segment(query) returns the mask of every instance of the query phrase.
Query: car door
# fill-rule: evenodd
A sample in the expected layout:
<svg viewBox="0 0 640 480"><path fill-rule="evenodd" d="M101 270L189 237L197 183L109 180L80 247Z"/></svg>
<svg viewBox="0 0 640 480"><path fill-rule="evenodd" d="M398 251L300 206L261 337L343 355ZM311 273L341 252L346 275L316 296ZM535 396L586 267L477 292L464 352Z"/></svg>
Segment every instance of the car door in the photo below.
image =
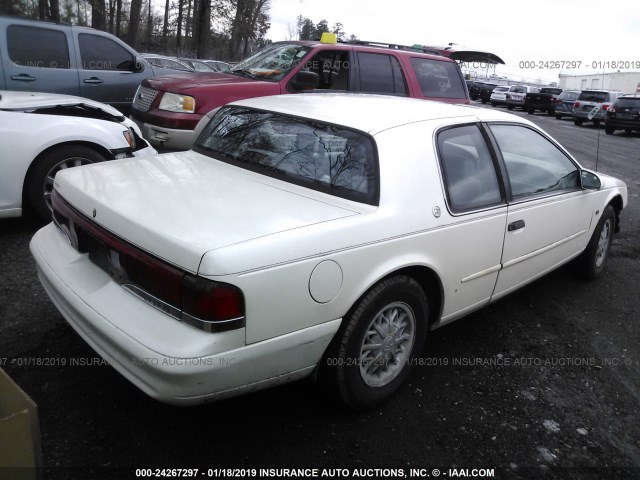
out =
<svg viewBox="0 0 640 480"><path fill-rule="evenodd" d="M585 247L593 212L589 206L588 191L581 189L579 168L566 153L548 138L529 126L514 124L491 124L489 128L505 170L506 186L510 200L508 210L501 269L494 293L495 299L547 272L576 255Z"/></svg>
<svg viewBox="0 0 640 480"><path fill-rule="evenodd" d="M486 132L476 123L451 126L440 130L437 135L437 144L442 182L451 219L445 227L432 234L428 245L429 252L436 257L450 259L443 277L446 301L443 307L441 323L446 323L488 303L493 292L500 268L507 214L506 197L494 158L491 154L486 142ZM439 208L433 211L436 217L440 216Z"/></svg>
<svg viewBox="0 0 640 480"><path fill-rule="evenodd" d="M59 26L54 24L44 24L47 26L36 26L18 22L7 25L5 32L6 37L0 41L6 49L7 61L3 62L6 87L8 90L23 91L34 91L75 95L79 94L78 78L73 47L69 40L68 27Z"/></svg>
<svg viewBox="0 0 640 480"><path fill-rule="evenodd" d="M78 67L81 96L112 105L118 108L130 108L135 93L140 83L146 78L153 75L151 69L143 61L138 65L136 54L123 43L108 34L80 31L75 38L80 59Z"/></svg>

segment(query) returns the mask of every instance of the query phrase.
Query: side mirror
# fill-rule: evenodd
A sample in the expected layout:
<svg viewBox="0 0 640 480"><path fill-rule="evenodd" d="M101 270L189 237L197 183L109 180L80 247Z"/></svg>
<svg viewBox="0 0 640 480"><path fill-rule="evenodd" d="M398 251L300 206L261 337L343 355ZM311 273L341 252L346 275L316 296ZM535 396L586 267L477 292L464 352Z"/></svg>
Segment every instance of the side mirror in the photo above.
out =
<svg viewBox="0 0 640 480"><path fill-rule="evenodd" d="M318 87L320 83L320 78L318 74L310 71L299 71L291 82L291 87L297 90L307 90L319 88Z"/></svg>
<svg viewBox="0 0 640 480"><path fill-rule="evenodd" d="M140 72L144 70L144 65L145 63L141 56L135 56L134 59L133 71L136 72Z"/></svg>
<svg viewBox="0 0 640 480"><path fill-rule="evenodd" d="M581 178L582 188L596 190L600 189L601 185L601 181L597 175L589 171L583 170L581 172Z"/></svg>

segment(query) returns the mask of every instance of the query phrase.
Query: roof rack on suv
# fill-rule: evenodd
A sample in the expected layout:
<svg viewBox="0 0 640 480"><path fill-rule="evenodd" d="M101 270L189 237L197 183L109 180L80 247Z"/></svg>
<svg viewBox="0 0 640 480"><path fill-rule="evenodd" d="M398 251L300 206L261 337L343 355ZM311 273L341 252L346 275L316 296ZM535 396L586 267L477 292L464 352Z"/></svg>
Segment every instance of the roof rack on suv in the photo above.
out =
<svg viewBox="0 0 640 480"><path fill-rule="evenodd" d="M441 50L437 49L432 49L428 47L417 45L410 46L395 44L384 42L380 42L360 40L351 40L349 41L340 41L340 43L365 46L369 46L387 48L396 50L400 50L413 51L428 54L442 56Z"/></svg>

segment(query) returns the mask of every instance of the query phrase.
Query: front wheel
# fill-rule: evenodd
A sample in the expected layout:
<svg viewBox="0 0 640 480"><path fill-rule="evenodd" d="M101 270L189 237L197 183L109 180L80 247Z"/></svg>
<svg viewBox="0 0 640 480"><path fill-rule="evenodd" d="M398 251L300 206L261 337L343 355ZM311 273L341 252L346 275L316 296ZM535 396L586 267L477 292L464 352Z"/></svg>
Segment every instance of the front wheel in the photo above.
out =
<svg viewBox="0 0 640 480"><path fill-rule="evenodd" d="M610 126L606 125L605 126L605 133L609 135L613 134L614 132L614 128Z"/></svg>
<svg viewBox="0 0 640 480"><path fill-rule="evenodd" d="M351 314L345 319L345 327L342 331L336 358L335 378L340 396L345 403L355 409L365 409L374 407L389 399L406 380L415 364L425 342L428 323L428 302L422 287L412 278L402 275L397 275L383 280L369 290L353 309Z"/></svg>
<svg viewBox="0 0 640 480"><path fill-rule="evenodd" d="M513 105L507 105L507 109L511 111L514 108Z"/></svg>
<svg viewBox="0 0 640 480"><path fill-rule="evenodd" d="M527 109L527 113L529 114L533 114L535 113L535 109L530 107L530 108Z"/></svg>
<svg viewBox="0 0 640 480"><path fill-rule="evenodd" d="M583 124L583 120L578 118L574 118L574 125L579 126L581 126Z"/></svg>
<svg viewBox="0 0 640 480"><path fill-rule="evenodd" d="M55 176L60 170L93 163L104 161L104 157L95 151L85 146L79 145L57 146L39 158L28 175L25 185L26 198L33 212L44 221L49 222L52 214L51 197Z"/></svg>
<svg viewBox="0 0 640 480"><path fill-rule="evenodd" d="M608 205L604 210L591 238L584 252L576 258L575 263L576 268L579 274L588 279L595 279L601 274L605 267L609 254L615 228L616 217L615 212L612 206Z"/></svg>

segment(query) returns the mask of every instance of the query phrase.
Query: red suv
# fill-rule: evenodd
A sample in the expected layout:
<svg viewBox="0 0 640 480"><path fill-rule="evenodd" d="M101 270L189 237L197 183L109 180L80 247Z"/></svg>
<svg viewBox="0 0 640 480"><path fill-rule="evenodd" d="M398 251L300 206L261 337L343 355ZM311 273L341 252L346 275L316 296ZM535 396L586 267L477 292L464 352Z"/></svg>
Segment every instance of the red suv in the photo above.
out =
<svg viewBox="0 0 640 480"><path fill-rule="evenodd" d="M326 90L384 94L436 100L452 103L470 103L461 67L445 52L439 55L432 49L360 42L346 43L323 43L319 41L291 41L274 43L238 64L226 73L179 74L149 78L143 81L135 95L131 117L140 127L144 136L155 146L172 149L189 149L193 141L193 131L200 120L209 112L229 102L254 97L317 90Z"/></svg>

